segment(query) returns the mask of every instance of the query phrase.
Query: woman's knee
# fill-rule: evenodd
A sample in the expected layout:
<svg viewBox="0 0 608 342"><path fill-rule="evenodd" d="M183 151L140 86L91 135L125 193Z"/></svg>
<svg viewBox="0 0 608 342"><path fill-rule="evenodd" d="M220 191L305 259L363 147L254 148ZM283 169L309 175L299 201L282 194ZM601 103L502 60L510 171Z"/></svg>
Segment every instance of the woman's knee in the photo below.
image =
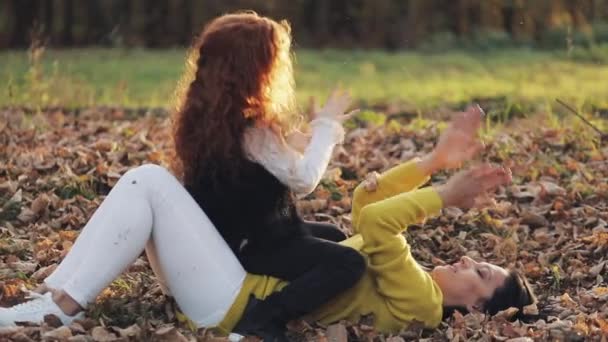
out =
<svg viewBox="0 0 608 342"><path fill-rule="evenodd" d="M352 248L344 246L344 247L339 258L335 258L338 264L343 271L344 275L350 282L354 282L361 278L367 267L367 262L364 256L358 251Z"/></svg>
<svg viewBox="0 0 608 342"><path fill-rule="evenodd" d="M339 229L336 225L328 223L308 222L306 220L305 225L309 231L312 236L318 238L334 242L339 242L344 240L347 238L346 234Z"/></svg>
<svg viewBox="0 0 608 342"><path fill-rule="evenodd" d="M163 185L164 184L172 186L179 184L179 181L165 168L159 165L153 164L143 164L143 165L135 167L127 171L121 178L116 186L120 184L124 186L139 188L147 197L152 198L158 197L159 191L162 191Z"/></svg>
<svg viewBox="0 0 608 342"><path fill-rule="evenodd" d="M159 178L162 178L170 176L173 177L169 171L165 167L155 164L144 164L133 168L127 171L124 175L126 177L143 180L146 179L150 179L155 180Z"/></svg>
<svg viewBox="0 0 608 342"><path fill-rule="evenodd" d="M130 184L154 185L158 185L159 183L167 181L167 180L174 181L175 177L164 167L156 164L143 164L127 171L123 176Z"/></svg>
<svg viewBox="0 0 608 342"><path fill-rule="evenodd" d="M335 242L339 242L345 240L347 237L347 235L337 227L333 227L332 229L328 229L327 233L328 240Z"/></svg>

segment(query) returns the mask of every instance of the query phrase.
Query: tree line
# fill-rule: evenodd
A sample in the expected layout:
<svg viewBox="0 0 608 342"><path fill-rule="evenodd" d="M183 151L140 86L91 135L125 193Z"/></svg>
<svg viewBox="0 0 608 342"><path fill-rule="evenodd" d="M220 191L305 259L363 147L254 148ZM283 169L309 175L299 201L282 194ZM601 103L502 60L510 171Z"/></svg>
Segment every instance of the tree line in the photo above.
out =
<svg viewBox="0 0 608 342"><path fill-rule="evenodd" d="M164 47L188 45L207 21L218 15L240 9L250 9L276 19L288 19L292 24L295 41L298 46L315 47L345 47L403 49L436 45L441 48L469 41L479 41L492 45L508 44L555 45L564 44L569 40L608 40L608 0L0 0L0 48L26 48L35 38L55 47L91 46Z"/></svg>

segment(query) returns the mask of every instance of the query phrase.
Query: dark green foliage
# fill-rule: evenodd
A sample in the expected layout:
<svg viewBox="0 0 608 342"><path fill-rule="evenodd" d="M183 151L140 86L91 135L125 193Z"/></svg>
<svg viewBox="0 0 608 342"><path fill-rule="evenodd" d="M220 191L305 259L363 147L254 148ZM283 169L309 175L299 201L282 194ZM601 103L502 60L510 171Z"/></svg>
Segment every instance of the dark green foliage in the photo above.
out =
<svg viewBox="0 0 608 342"><path fill-rule="evenodd" d="M522 0L382 0L357 0L341 1L307 0L286 1L280 0L133 0L129 1L113 0L70 1L66 0L5 0L0 3L0 47L25 47L29 45L31 28L38 27L52 46L79 46L83 45L167 47L188 45L196 33L213 17L237 10L250 9L277 19L287 18L294 27L295 42L300 46L317 47L342 47L383 48L392 50L419 47L435 52L456 47L464 47L482 50L515 45L535 43L541 46L563 48L571 38L573 44L589 46L592 41L606 41L608 34L606 0L587 1L553 0L526 1Z"/></svg>

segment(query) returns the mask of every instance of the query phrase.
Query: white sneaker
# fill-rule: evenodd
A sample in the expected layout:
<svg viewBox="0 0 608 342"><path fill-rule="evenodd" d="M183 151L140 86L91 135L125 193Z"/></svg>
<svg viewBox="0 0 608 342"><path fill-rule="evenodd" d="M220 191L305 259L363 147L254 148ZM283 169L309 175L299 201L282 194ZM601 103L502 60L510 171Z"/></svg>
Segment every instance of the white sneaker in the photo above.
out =
<svg viewBox="0 0 608 342"><path fill-rule="evenodd" d="M74 316L69 316L64 313L53 300L51 291L41 295L30 291L28 298L34 298L31 300L14 306L9 308L0 308L0 327L13 326L18 322L29 322L37 324L40 324L44 322L44 316L51 314L57 316L64 325L68 325L75 319L79 319L83 317L85 313L81 312Z"/></svg>

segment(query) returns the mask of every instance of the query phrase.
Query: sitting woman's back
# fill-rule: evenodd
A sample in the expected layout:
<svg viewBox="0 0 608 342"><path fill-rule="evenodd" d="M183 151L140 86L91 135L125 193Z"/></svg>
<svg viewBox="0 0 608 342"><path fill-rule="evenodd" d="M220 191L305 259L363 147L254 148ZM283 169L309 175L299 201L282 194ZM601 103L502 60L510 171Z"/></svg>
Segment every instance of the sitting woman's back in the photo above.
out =
<svg viewBox="0 0 608 342"><path fill-rule="evenodd" d="M176 154L173 169L238 257L246 269L252 273L267 274L292 281L284 290L270 297L251 311L246 329L257 335L280 335L286 321L310 312L340 292L354 285L365 269L365 259L355 250L317 237L330 237L336 241L346 237L337 227L306 222L298 215L295 204L295 193L311 193L319 182L328 164L334 146L343 139L342 115L351 101L347 96L336 94L310 124L311 136L303 154L286 142L300 123L295 112L289 26L251 13L223 15L212 21L195 43L190 60L192 68L185 92L174 118L174 139Z"/></svg>

